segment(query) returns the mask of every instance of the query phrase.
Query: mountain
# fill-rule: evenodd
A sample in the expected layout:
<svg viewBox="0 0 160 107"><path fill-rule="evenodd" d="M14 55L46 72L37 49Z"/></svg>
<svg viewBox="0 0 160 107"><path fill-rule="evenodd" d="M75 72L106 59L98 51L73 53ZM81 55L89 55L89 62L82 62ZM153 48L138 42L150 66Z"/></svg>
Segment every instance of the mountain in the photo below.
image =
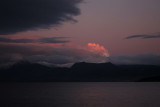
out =
<svg viewBox="0 0 160 107"><path fill-rule="evenodd" d="M109 62L110 63L93 63L79 62L81 63L76 63L71 67L71 71L72 69L73 71L81 73L81 74L86 73L91 73L91 74L95 73L99 73L112 71L117 68L116 67L116 66Z"/></svg>
<svg viewBox="0 0 160 107"><path fill-rule="evenodd" d="M91 63L82 62L78 63L75 63L71 68L71 69L81 71L81 69L83 73L83 70L88 71L100 71L101 70L102 71L107 70L111 70L116 68L116 66L109 62L107 63Z"/></svg>
<svg viewBox="0 0 160 107"><path fill-rule="evenodd" d="M0 74L1 81L51 81L56 80L58 75L62 76L65 75L65 70L66 72L67 68L49 67L45 66L40 64L27 62L28 61L21 61L17 63L13 65L13 66L8 69L3 69L3 71L1 70Z"/></svg>
<svg viewBox="0 0 160 107"><path fill-rule="evenodd" d="M14 82L15 81L38 82L42 81L43 82L62 82L60 81L67 82L69 81L74 82L78 81L81 82L85 81L88 82L97 82L101 81L108 82L118 82L143 81L160 81L159 76L160 78L160 66L148 65L115 65L110 62L104 63L89 63L83 62L75 63L71 68L59 67L50 67L35 63L31 63L26 61L21 61L6 69L0 69L0 81L10 81Z"/></svg>
<svg viewBox="0 0 160 107"><path fill-rule="evenodd" d="M109 81L111 76L112 75L116 74L117 66L109 62L107 63L93 63L79 62L81 63L76 63L71 67L72 75L75 75L73 76L75 81Z"/></svg>
<svg viewBox="0 0 160 107"><path fill-rule="evenodd" d="M136 82L160 82L160 76L153 76L155 77L150 77L141 79Z"/></svg>

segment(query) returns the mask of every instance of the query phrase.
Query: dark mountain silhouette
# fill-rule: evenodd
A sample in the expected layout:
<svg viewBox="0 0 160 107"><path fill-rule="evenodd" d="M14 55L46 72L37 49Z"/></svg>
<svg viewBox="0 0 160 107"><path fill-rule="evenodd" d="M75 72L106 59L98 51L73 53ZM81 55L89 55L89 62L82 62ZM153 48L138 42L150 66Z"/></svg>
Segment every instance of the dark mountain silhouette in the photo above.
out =
<svg viewBox="0 0 160 107"><path fill-rule="evenodd" d="M141 79L136 82L160 82L160 76L153 76L155 77L150 77Z"/></svg>
<svg viewBox="0 0 160 107"><path fill-rule="evenodd" d="M98 68L102 69L105 69L106 67L109 68L114 68L115 66L115 65L109 62L107 63L93 63L79 62L81 63L76 63L70 68L76 68L81 69L79 68L84 69L91 69L95 68L100 69Z"/></svg>
<svg viewBox="0 0 160 107"><path fill-rule="evenodd" d="M75 77L74 80L79 81L107 81L111 80L108 78L113 77L112 75L116 74L117 66L116 66L109 62L107 63L93 63L79 62L81 63L76 63L71 67L72 75L75 75L72 77Z"/></svg>
<svg viewBox="0 0 160 107"><path fill-rule="evenodd" d="M11 67L8 69L4 69L6 70L1 71L1 81L51 81L56 80L57 77L55 76L61 76L65 75L66 69L68 72L67 68L50 67L45 66L40 64L27 62L28 61L22 61L20 62L19 62L15 64Z"/></svg>
<svg viewBox="0 0 160 107"><path fill-rule="evenodd" d="M62 82L60 81L66 82L70 81L74 82L79 81L79 82L83 81L90 82L88 81L95 82L93 81L99 82L97 81L119 82L142 81L160 81L160 66L148 65L115 65L109 62L105 63L88 63L84 62L76 63L70 68L62 67L50 67L35 63L31 63L26 61L22 61L13 65L9 68L4 69L0 68L0 81L9 81L16 82L14 81L27 82L41 82L39 81L46 82L54 81L57 82Z"/></svg>
<svg viewBox="0 0 160 107"><path fill-rule="evenodd" d="M117 67L111 63L88 63L83 62L79 63L75 63L71 68L72 71L75 71L73 72L82 75L80 74L84 75L82 74L87 74L91 75L95 74L100 75L98 74L103 74L107 73L111 71L113 72Z"/></svg>

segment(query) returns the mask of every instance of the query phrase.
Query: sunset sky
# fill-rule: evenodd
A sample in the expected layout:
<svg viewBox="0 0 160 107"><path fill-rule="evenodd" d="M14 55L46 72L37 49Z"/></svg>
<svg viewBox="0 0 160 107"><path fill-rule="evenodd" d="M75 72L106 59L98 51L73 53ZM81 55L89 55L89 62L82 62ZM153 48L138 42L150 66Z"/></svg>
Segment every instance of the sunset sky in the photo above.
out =
<svg viewBox="0 0 160 107"><path fill-rule="evenodd" d="M0 64L6 64L15 62L21 60L27 60L44 64L68 64L82 61L95 62L104 62L110 60L114 63L121 64L160 64L160 0L14 0L2 0L0 4L0 11L1 15L0 20L0 60Z"/></svg>

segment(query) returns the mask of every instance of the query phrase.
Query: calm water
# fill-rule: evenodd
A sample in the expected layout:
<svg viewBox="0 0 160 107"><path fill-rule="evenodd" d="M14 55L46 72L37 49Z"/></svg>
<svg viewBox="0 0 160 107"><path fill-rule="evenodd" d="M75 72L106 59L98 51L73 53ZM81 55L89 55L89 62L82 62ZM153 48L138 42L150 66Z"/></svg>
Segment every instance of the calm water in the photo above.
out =
<svg viewBox="0 0 160 107"><path fill-rule="evenodd" d="M0 83L0 107L160 107L160 83L121 83L101 82L89 82L85 83L85 82L74 83L70 82L72 83Z"/></svg>

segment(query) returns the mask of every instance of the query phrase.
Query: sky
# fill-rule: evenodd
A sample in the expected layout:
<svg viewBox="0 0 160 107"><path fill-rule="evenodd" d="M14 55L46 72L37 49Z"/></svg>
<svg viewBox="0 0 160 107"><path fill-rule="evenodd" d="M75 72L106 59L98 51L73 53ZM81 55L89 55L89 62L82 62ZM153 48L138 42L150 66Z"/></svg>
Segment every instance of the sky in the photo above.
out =
<svg viewBox="0 0 160 107"><path fill-rule="evenodd" d="M56 64L61 65L65 65L77 62L85 61L86 62L103 62L110 61L114 63L121 64L149 64L160 65L160 0L14 0L2 0L0 4L0 12L2 17L0 19L0 54L1 52L0 60L1 58L0 64L3 65L16 62L20 60L28 60L32 62L36 62L49 65Z"/></svg>

